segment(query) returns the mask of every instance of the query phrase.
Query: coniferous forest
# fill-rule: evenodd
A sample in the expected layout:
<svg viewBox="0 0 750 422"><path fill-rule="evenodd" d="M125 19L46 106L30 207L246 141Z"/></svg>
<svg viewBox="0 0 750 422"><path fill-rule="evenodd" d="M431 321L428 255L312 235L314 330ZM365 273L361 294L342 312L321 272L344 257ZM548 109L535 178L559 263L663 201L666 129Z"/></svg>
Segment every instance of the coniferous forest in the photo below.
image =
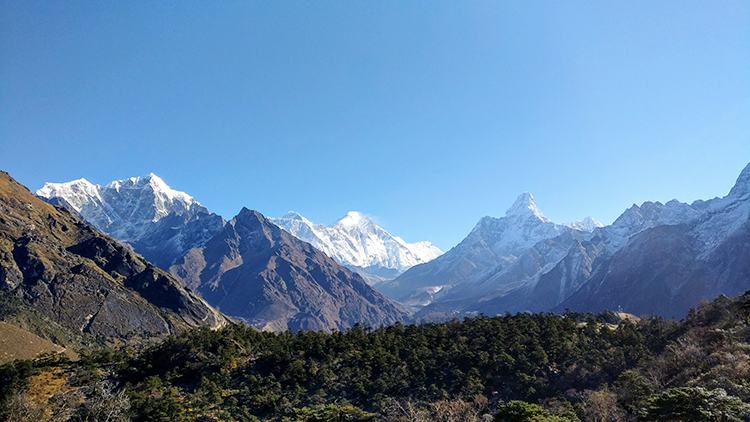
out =
<svg viewBox="0 0 750 422"><path fill-rule="evenodd" d="M549 421L733 421L750 419L750 293L733 299L722 297L703 303L680 323L656 317L635 320L610 312L598 314L520 314L491 317L481 316L448 322L373 328L357 325L345 332L324 333L311 331L265 333L241 324L219 330L197 329L139 350L85 349L76 363L58 355L48 355L33 361L14 361L1 367L2 420L149 421ZM55 391L39 392L40 386L60 386Z"/></svg>

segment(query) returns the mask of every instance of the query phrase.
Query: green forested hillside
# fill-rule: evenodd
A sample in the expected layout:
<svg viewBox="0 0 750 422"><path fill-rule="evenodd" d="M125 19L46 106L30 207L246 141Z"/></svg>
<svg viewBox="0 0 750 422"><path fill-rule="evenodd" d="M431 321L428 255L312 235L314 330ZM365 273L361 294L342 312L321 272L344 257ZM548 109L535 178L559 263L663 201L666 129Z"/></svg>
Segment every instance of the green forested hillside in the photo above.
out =
<svg viewBox="0 0 750 422"><path fill-rule="evenodd" d="M313 421L383 420L392 421L548 420L552 421L701 420L747 420L746 403L750 403L750 325L750 295L730 299L723 297L704 303L681 323L655 318L618 321L614 313L583 315L522 314L493 317L483 316L440 324L400 325L373 329L357 325L345 333L289 332L278 334L263 332L241 325L215 330L197 329L139 352L102 350L85 353L79 362L14 363L3 366L0 384L17 386L3 389L5 417L23 405L33 407L34 399L14 392L32 385L35 375L59 366L66 375L64 387L45 402L36 401L48 411L67 406L67 420L106 420L88 416L93 402L118 408L123 420L148 421L243 421L266 420Z"/></svg>

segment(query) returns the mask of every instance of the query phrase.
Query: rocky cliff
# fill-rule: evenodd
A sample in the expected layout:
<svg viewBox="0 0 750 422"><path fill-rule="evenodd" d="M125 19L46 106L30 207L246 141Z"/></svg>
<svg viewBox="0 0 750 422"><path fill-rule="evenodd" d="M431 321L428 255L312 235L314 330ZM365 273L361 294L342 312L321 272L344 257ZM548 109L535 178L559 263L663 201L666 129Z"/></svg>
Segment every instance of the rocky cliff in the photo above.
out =
<svg viewBox="0 0 750 422"><path fill-rule="evenodd" d="M48 204L35 196L3 171L0 175L0 294L20 299L39 311L55 323L71 331L106 339L139 339L176 333L195 326L218 327L226 325L229 320L174 279L114 240L96 230L66 209Z"/></svg>

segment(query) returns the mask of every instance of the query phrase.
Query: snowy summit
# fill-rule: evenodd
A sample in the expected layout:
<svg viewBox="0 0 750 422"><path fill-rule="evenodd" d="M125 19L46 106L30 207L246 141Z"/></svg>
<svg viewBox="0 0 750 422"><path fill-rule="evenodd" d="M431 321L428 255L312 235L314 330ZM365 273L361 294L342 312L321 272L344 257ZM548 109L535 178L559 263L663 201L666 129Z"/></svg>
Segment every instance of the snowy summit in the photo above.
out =
<svg viewBox="0 0 750 422"><path fill-rule="evenodd" d="M290 212L280 218L271 218L272 222L302 240L307 241L333 258L341 264L353 268L363 269L370 274L384 278L394 277L415 265L427 262L442 254L440 250L429 242L408 243L399 237L394 236L375 224L370 218L357 211L351 211L330 226L313 223L296 212Z"/></svg>

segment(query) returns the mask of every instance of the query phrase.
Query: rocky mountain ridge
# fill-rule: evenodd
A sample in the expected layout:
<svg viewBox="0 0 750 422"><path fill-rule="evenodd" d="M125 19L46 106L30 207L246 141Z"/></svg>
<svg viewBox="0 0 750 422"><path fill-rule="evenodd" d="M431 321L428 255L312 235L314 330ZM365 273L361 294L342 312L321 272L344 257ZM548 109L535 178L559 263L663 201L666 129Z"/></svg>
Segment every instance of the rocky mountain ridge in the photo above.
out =
<svg viewBox="0 0 750 422"><path fill-rule="evenodd" d="M671 201L666 204L646 203L642 206L629 209L613 226L623 219L637 227L624 243L607 241L612 237L610 229L594 235L593 241L601 245L605 252L599 264L586 283L573 295L556 308L586 309L591 310L620 307L632 313L654 313L668 317L682 317L701 300L709 299L720 294L733 295L750 289L750 163L742 172L728 195L706 201L700 200L687 204ZM645 209L651 212L634 213Z"/></svg>

